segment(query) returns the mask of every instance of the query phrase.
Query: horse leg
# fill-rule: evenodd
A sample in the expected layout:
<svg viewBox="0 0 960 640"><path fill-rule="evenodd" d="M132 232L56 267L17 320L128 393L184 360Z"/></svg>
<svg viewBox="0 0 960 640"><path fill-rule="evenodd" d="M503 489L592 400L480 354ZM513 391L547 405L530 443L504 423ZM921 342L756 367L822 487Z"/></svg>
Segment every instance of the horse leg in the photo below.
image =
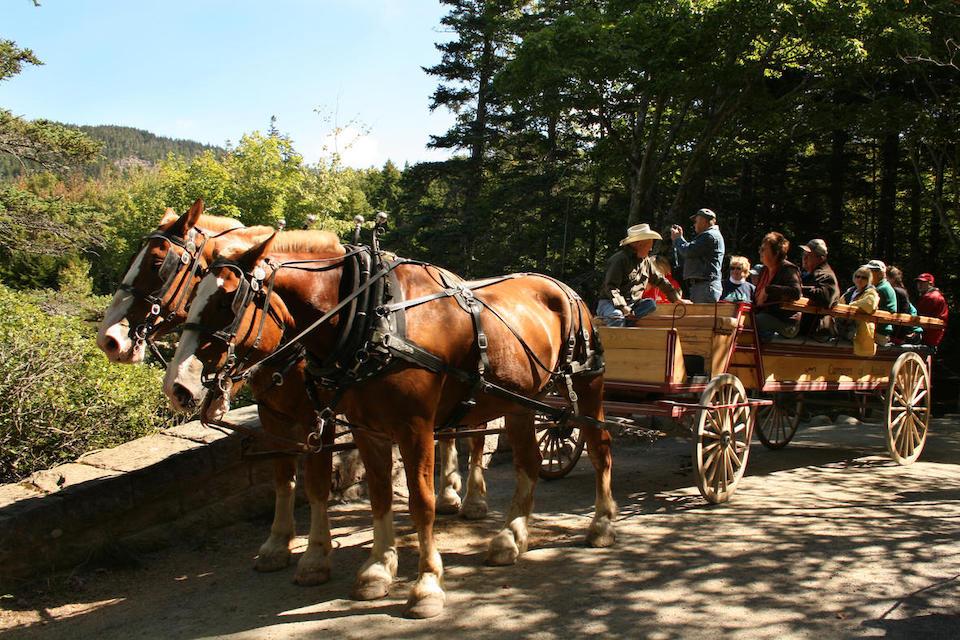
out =
<svg viewBox="0 0 960 640"><path fill-rule="evenodd" d="M612 496L611 483L612 458L611 453L611 438L608 431L591 425L581 425L581 432L584 436L588 454L595 469L596 491L595 514L589 528L586 540L589 545L595 547L606 547L611 545L617 540L613 524L617 516L617 506ZM589 379L579 378L575 381L575 390L579 397L579 407L581 414L603 420L603 376L595 376Z"/></svg>
<svg viewBox="0 0 960 640"><path fill-rule="evenodd" d="M434 472L434 447L432 426L428 424L412 424L399 440L409 492L409 510L418 533L419 551L418 579L412 588L405 609L405 616L413 618L430 618L439 615L444 608L443 573L442 559L436 548L433 527L435 519Z"/></svg>
<svg viewBox="0 0 960 640"><path fill-rule="evenodd" d="M294 512L296 465L296 458L292 456L284 456L273 461L275 497L275 510L269 536L259 549L255 564L255 570L263 572L276 571L285 568L289 562L290 552L289 544L295 534ZM266 432L283 433L278 423L278 416L261 405L259 411L261 422ZM270 429L274 425L278 425L277 429Z"/></svg>
<svg viewBox="0 0 960 640"><path fill-rule="evenodd" d="M398 558L394 532L392 507L393 493L392 482L392 443L387 439L364 435L358 430L353 434L365 469L373 518L373 543L370 556L359 570L350 597L359 600L371 600L381 598L386 596L397 571Z"/></svg>
<svg viewBox="0 0 960 640"><path fill-rule="evenodd" d="M527 523L533 507L533 496L541 463L541 456L536 443L534 417L532 413L505 416L505 427L513 452L514 465L517 476L517 483L504 528L490 541L486 562L492 565L507 565L515 563L520 554L526 552L528 541Z"/></svg>
<svg viewBox="0 0 960 640"><path fill-rule="evenodd" d="M471 438L471 451L469 472L466 492L460 512L461 516L469 520L483 519L487 514L488 508L486 497L486 488L483 474L484 468L483 461L484 447L486 439L485 435L476 435Z"/></svg>
<svg viewBox="0 0 960 640"><path fill-rule="evenodd" d="M439 454L441 483L440 494L436 504L436 512L442 514L457 514L461 507L461 499L459 493L462 486L462 481L459 471L458 458L456 446L456 439L439 439L437 446Z"/></svg>
<svg viewBox="0 0 960 640"><path fill-rule="evenodd" d="M311 508L311 520L307 548L298 562L294 578L295 583L305 586L321 584L329 580L331 569L330 557L332 549L332 543L328 513L328 505L332 475L332 451L325 449L319 453L306 455L304 466L304 479L306 492ZM329 443L325 433L324 444L332 444L334 428L330 427L326 430L330 432Z"/></svg>

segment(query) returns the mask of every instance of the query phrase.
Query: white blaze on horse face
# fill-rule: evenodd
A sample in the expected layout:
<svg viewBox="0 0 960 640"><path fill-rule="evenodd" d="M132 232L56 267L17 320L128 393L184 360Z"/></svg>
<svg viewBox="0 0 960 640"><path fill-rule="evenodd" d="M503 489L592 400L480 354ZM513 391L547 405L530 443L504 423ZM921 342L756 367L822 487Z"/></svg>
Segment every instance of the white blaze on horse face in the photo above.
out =
<svg viewBox="0 0 960 640"><path fill-rule="evenodd" d="M182 392L187 391L196 401L200 398L203 390L201 380L203 364L194 354L199 346L199 332L193 329L185 329L178 344L176 351L167 368L164 380L164 391L174 409L180 411L188 409L183 402ZM224 282L222 278L209 275L203 278L199 284L187 319L187 323L198 323L200 316L214 294L223 287ZM182 393L177 393L179 387Z"/></svg>
<svg viewBox="0 0 960 640"><path fill-rule="evenodd" d="M98 346L108 357L113 362L129 364L142 361L145 348L144 344L135 346L129 335L130 325L130 320L127 316L135 300L135 296L131 292L118 289L100 324L97 339ZM134 260L124 277L123 284L132 285L140 273L148 247L144 246Z"/></svg>

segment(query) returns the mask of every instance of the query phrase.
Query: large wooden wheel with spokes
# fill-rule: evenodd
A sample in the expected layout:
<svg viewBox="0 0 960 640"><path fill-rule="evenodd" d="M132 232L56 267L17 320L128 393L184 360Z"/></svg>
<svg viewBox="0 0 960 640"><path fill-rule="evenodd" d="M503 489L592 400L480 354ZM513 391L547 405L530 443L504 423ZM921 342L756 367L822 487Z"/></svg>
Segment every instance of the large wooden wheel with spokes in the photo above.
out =
<svg viewBox="0 0 960 640"><path fill-rule="evenodd" d="M724 373L710 381L700 397L700 405L706 407L698 411L695 426L693 455L699 491L708 502L716 504L729 500L744 472L747 463L752 428L751 411L743 385L735 375Z"/></svg>
<svg viewBox="0 0 960 640"><path fill-rule="evenodd" d="M796 432L803 406L803 400L801 394L785 393L777 393L772 396L773 405L759 407L757 411L755 431L764 446L772 450L780 449L786 446L791 440Z"/></svg>
<svg viewBox="0 0 960 640"><path fill-rule="evenodd" d="M555 422L541 416L537 416L538 444L542 458L539 476L547 480L559 479L567 475L576 465L584 450L584 441L580 429L570 423L560 426Z"/></svg>
<svg viewBox="0 0 960 640"><path fill-rule="evenodd" d="M931 407L929 370L924 359L914 352L907 352L898 357L893 366L886 396L886 442L891 459L902 465L910 464L918 459L923 449L927 435Z"/></svg>

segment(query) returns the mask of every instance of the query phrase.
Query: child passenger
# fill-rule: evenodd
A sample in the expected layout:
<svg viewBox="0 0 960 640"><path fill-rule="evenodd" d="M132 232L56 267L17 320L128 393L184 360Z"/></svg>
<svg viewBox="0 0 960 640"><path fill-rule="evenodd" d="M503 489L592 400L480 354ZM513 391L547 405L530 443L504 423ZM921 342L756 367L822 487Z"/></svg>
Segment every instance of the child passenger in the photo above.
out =
<svg viewBox="0 0 960 640"><path fill-rule="evenodd" d="M654 265L659 273L674 287L681 298L683 297L680 284L672 275L672 269L670 261L666 256L659 255L654 258ZM671 302L657 287L653 286L649 284L642 294L641 298L653 299L658 304Z"/></svg>

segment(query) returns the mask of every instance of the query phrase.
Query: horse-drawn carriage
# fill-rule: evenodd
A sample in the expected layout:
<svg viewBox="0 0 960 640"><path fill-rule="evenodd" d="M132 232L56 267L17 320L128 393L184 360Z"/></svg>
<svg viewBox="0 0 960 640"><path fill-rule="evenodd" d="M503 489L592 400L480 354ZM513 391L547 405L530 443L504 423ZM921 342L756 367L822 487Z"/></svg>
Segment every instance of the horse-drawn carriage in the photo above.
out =
<svg viewBox="0 0 960 640"><path fill-rule="evenodd" d="M240 227L235 221L203 216L202 200L182 216L169 212L135 255L99 329L98 343L114 362L138 363L153 336L182 326L183 333L165 374L164 390L175 408L194 410L217 425L241 382L252 386L268 441L288 445L275 460L276 509L270 535L258 552L257 568L266 572L286 566L294 533L295 456L306 452L303 477L311 507L311 530L294 579L300 584L318 584L330 578L332 545L327 508L338 423L348 424L366 468L375 537L368 559L360 569L351 595L364 601L386 596L397 571L397 549L393 527L392 442L400 448L409 491L408 508L418 531L420 562L406 611L412 617L438 616L445 603L442 562L434 538L434 442L439 425L472 426L475 436L489 420L503 415L518 481L504 526L489 542L487 562L511 565L526 549L537 475L564 475L586 445L596 472L596 500L586 539L594 547L613 545L617 510L611 490L610 422L602 416L662 415L677 418L692 414L699 490L712 502L728 500L744 470L758 407L769 407L761 422L764 442L777 447L793 435L781 425L791 416L770 399L749 399L746 390L789 392L828 389L886 390L890 451L901 464L914 460L921 450L929 416L929 360L912 353L862 359L839 347L829 360L845 363L832 368L806 347L782 351L759 344L747 306L730 304L665 306L633 328L594 330L586 305L569 287L545 275L517 274L468 283L439 267L380 251L376 240L386 219L378 218L370 246L359 245L360 219L353 245L343 245L333 233L298 231L278 235L269 229ZM475 464L470 475L482 497L483 482ZM538 438L535 414L549 415ZM606 400L601 353L606 342ZM557 404L544 397L553 388ZM303 440L285 434L300 431Z"/></svg>
<svg viewBox="0 0 960 640"><path fill-rule="evenodd" d="M607 417L661 416L688 425L693 442L693 460L699 492L712 504L730 499L744 471L754 430L767 448L780 449L791 440L799 424L804 395L816 392L855 392L862 401L871 397L882 402L887 446L891 459L903 465L917 460L924 446L930 414L930 355L921 347L880 347L874 356L855 356L851 344L801 339L777 339L763 344L757 337L749 304L722 303L661 305L630 328L600 327L606 362L604 410ZM541 438L544 477L560 477L574 467L580 447L575 433L555 426ZM874 321L905 325L943 326L939 319L876 312ZM802 299L790 306L793 310L852 318L857 311L843 304L831 309L815 309Z"/></svg>

